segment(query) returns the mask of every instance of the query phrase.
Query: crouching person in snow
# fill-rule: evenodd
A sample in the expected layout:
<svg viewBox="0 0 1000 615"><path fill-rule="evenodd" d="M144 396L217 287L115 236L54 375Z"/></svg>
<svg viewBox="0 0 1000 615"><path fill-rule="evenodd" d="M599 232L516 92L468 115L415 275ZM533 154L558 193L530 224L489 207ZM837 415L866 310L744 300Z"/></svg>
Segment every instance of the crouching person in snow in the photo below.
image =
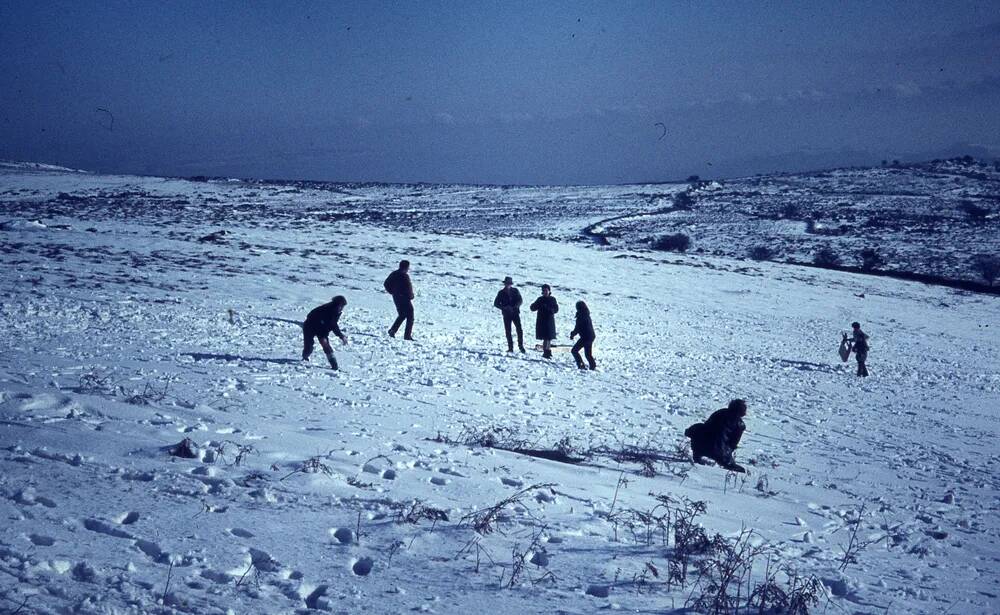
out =
<svg viewBox="0 0 1000 615"><path fill-rule="evenodd" d="M746 428L743 419L747 411L746 401L734 398L727 407L716 411L703 423L696 423L685 430L685 435L691 439L692 456L696 463L704 463L703 457L711 458L722 467L735 472L746 472L745 468L735 463L734 453Z"/></svg>
<svg viewBox="0 0 1000 615"><path fill-rule="evenodd" d="M571 341L578 334L580 338L571 349L574 358L579 369L587 369L580 355L580 349L584 350L590 370L596 369L596 362L593 356L593 344L596 338L590 315L589 308L583 300L576 303L576 322L574 330L570 334Z"/></svg>
<svg viewBox="0 0 1000 615"><path fill-rule="evenodd" d="M347 304L345 297L341 296L334 296L331 301L310 311L303 325L303 341L302 360L307 362L314 348L314 338L318 338L332 369L337 370L338 364L332 350L328 337L331 331L345 344L348 340L339 327L338 322Z"/></svg>

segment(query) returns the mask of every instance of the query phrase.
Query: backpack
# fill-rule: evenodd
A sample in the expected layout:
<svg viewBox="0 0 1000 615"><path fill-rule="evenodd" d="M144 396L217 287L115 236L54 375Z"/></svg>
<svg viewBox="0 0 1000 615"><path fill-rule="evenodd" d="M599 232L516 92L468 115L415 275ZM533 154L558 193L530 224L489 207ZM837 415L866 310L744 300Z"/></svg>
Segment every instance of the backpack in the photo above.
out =
<svg viewBox="0 0 1000 615"><path fill-rule="evenodd" d="M385 291L391 294L394 293L395 285L395 271L386 278L383 284Z"/></svg>

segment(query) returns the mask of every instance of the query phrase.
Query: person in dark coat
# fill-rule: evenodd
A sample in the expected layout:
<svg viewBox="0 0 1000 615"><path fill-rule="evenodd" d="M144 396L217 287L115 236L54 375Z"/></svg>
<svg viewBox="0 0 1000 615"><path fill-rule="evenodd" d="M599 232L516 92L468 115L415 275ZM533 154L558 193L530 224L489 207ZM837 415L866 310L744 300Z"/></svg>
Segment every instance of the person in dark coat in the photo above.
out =
<svg viewBox="0 0 1000 615"><path fill-rule="evenodd" d="M584 350L590 370L596 369L596 362L593 356L593 344L596 338L590 315L589 308L583 300L576 303L576 322L575 327L570 335L571 341L575 336L579 335L580 339L576 342L571 351L579 369L587 369L580 355L580 349Z"/></svg>
<svg viewBox="0 0 1000 615"><path fill-rule="evenodd" d="M303 341L302 360L307 362L314 348L314 338L318 338L330 365L333 370L338 370L338 364L332 350L328 337L331 331L340 339L343 344L347 344L347 338L339 327L339 320L347 303L346 298L342 296L334 296L331 301L313 309L308 314L302 327L303 333Z"/></svg>
<svg viewBox="0 0 1000 615"><path fill-rule="evenodd" d="M743 467L735 463L734 452L738 446L745 429L744 417L747 411L746 401L734 398L725 408L716 411L703 423L696 423L685 430L685 435L691 439L692 456L696 463L704 463L703 457L711 458L722 467L735 472L746 472Z"/></svg>
<svg viewBox="0 0 1000 615"><path fill-rule="evenodd" d="M522 298L518 290L513 287L513 279L508 275L503 281L503 288L498 292L494 302L494 307L500 310L503 317L504 329L508 347L508 352L513 352L513 341L511 327L512 323L517 331L518 347L521 353L525 352L523 341L523 334L519 311L522 304Z"/></svg>
<svg viewBox="0 0 1000 615"><path fill-rule="evenodd" d="M531 311L537 312L535 331L536 331L536 338L542 341L544 358L551 358L551 341L556 338L556 332L554 315L558 312L558 305L556 300L551 294L551 287L545 283L541 288L542 295L533 302L530 307Z"/></svg>
<svg viewBox="0 0 1000 615"><path fill-rule="evenodd" d="M857 371L857 375L861 377L866 377L869 375L866 365L869 348L868 340L869 336L862 331L859 322L852 322L852 336L848 339L847 334L844 335L844 339L849 341L851 349L854 352L858 367Z"/></svg>
<svg viewBox="0 0 1000 615"><path fill-rule="evenodd" d="M412 331L414 320L414 309L413 304L414 294L412 284L408 273L410 265L409 260L402 260L397 270L391 273L384 282L384 289L392 296L397 312L397 318L388 331L390 336L394 337L400 326L405 320L404 340L412 340Z"/></svg>

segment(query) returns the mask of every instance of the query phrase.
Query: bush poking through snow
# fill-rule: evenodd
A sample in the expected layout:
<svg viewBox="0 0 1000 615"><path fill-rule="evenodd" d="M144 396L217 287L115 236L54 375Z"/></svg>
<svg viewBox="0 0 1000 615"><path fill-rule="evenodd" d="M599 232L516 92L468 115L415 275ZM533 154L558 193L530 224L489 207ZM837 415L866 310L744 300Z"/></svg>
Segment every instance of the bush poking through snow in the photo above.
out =
<svg viewBox="0 0 1000 615"><path fill-rule="evenodd" d="M129 404L143 406L163 401L167 396L167 391L170 383L164 383L163 388L159 389L150 383L145 383L142 391L134 390L126 396L124 401ZM123 394L126 391L122 390Z"/></svg>
<svg viewBox="0 0 1000 615"><path fill-rule="evenodd" d="M825 593L821 582L814 576L802 577L785 565L772 565L771 547L756 539L753 530L745 529L734 540L727 539L717 534L710 542L703 557L696 561L697 576L695 587L685 606L708 615L726 615L743 612L762 613L781 613L785 615L808 615L810 607L816 605ZM766 558L764 577L762 581L753 581L753 570L762 556ZM779 582L779 575L787 580L784 584Z"/></svg>
<svg viewBox="0 0 1000 615"><path fill-rule="evenodd" d="M861 250L858 254L861 270L867 272L875 270L885 265L885 259L879 251L875 247L870 247Z"/></svg>
<svg viewBox="0 0 1000 615"><path fill-rule="evenodd" d="M1000 257L994 254L980 254L972 257L970 262L973 272L980 276L991 286L1000 275Z"/></svg>
<svg viewBox="0 0 1000 615"><path fill-rule="evenodd" d="M85 394L96 394L115 395L118 389L110 374L103 374L97 371L91 371L80 376L78 388L78 392Z"/></svg>
<svg viewBox="0 0 1000 615"><path fill-rule="evenodd" d="M831 247L823 247L814 253L813 262L816 265L822 267L837 267L840 263L840 257Z"/></svg>
<svg viewBox="0 0 1000 615"><path fill-rule="evenodd" d="M505 520L505 511L509 506L520 505L527 510L523 501L524 497L535 490L555 488L555 483L539 483L525 488L482 510L473 512L466 515L460 520L460 524L472 527L474 531L481 535L489 534L495 531L501 531L501 525Z"/></svg>
<svg viewBox="0 0 1000 615"><path fill-rule="evenodd" d="M777 252L771 248L765 245L757 245L748 249L748 255L752 260L759 261L765 261L773 259L777 256Z"/></svg>
<svg viewBox="0 0 1000 615"><path fill-rule="evenodd" d="M655 250L677 252L685 252L691 247L691 240L689 236L683 233L664 235L654 239L651 243L651 248Z"/></svg>
<svg viewBox="0 0 1000 615"><path fill-rule="evenodd" d="M329 454L325 455L317 455L306 460L297 468L280 479L282 481L298 473L309 474L321 473L331 477L335 474L333 469L323 461L329 458Z"/></svg>
<svg viewBox="0 0 1000 615"><path fill-rule="evenodd" d="M540 544L540 538L546 529L544 525L535 532L529 544L523 550L516 542L512 547L510 572L507 576L507 570L502 571L498 585L511 589L521 582L527 563L534 563L543 561L547 563L548 557L544 547ZM551 572L547 572L534 582L554 577Z"/></svg>
<svg viewBox="0 0 1000 615"><path fill-rule="evenodd" d="M439 521L448 521L449 517L445 510L425 505L421 500L417 499L408 504L398 504L395 519L396 523L418 524L422 520L430 520L434 525Z"/></svg>
<svg viewBox="0 0 1000 615"><path fill-rule="evenodd" d="M984 208L969 200L961 200L958 206L959 210L966 214L969 219L976 222L980 222L986 219L990 212L988 209Z"/></svg>

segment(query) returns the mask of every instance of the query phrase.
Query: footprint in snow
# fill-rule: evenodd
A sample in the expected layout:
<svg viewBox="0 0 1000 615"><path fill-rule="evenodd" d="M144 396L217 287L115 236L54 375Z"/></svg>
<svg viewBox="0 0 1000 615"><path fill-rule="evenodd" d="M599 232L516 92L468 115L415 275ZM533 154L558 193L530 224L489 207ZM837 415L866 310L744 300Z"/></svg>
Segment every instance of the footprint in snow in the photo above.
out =
<svg viewBox="0 0 1000 615"><path fill-rule="evenodd" d="M85 528L93 532L102 534L113 537L128 539L133 539L133 536L123 531L116 528L105 521L94 519L86 519L82 522Z"/></svg>
<svg viewBox="0 0 1000 615"><path fill-rule="evenodd" d="M254 537L254 534L247 530L240 528L231 528L227 530L231 535L236 536L242 538L250 538Z"/></svg>
<svg viewBox="0 0 1000 615"><path fill-rule="evenodd" d="M440 468L438 471L441 473L456 477L465 478L466 476L458 471L452 468Z"/></svg>
<svg viewBox="0 0 1000 615"><path fill-rule="evenodd" d="M432 484L438 486L444 486L452 482L448 479L443 477L434 476L429 478L428 481Z"/></svg>
<svg viewBox="0 0 1000 615"><path fill-rule="evenodd" d="M330 528L329 533L336 542L343 545L356 543L356 535L354 531L348 528Z"/></svg>
<svg viewBox="0 0 1000 615"><path fill-rule="evenodd" d="M358 576L366 576L370 574L374 565L373 559L368 557L362 557L352 561L351 565L351 569L354 574Z"/></svg>
<svg viewBox="0 0 1000 615"><path fill-rule="evenodd" d="M506 486L519 488L523 486L523 481L507 477L501 477L500 482Z"/></svg>
<svg viewBox="0 0 1000 615"><path fill-rule="evenodd" d="M30 534L28 537L31 543L37 546L53 546L56 542L54 538L48 536L36 534Z"/></svg>
<svg viewBox="0 0 1000 615"><path fill-rule="evenodd" d="M115 520L119 525L130 525L136 523L140 518L140 514L134 511L130 511L122 514L118 516Z"/></svg>
<svg viewBox="0 0 1000 615"><path fill-rule="evenodd" d="M133 544L136 548L157 563L166 563L169 559L169 555L163 551L161 547L157 543L141 539L136 539Z"/></svg>

